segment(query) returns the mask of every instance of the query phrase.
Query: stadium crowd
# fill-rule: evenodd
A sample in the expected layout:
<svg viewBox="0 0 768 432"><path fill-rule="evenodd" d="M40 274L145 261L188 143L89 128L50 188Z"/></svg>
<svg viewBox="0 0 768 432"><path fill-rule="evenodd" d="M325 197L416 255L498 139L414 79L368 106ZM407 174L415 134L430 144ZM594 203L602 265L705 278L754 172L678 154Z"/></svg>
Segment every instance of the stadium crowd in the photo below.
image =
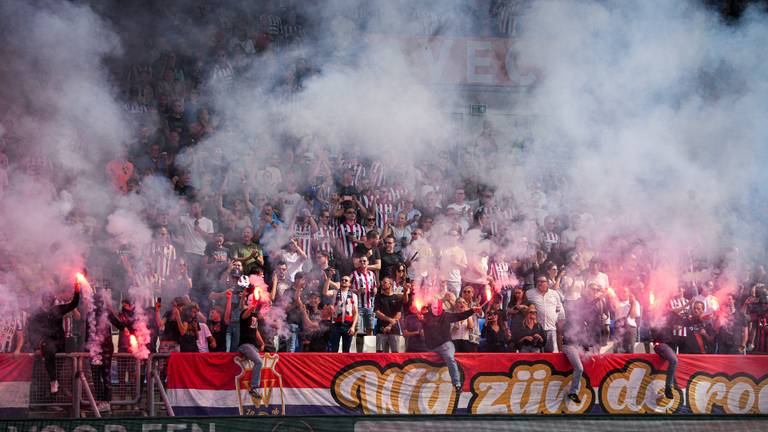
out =
<svg viewBox="0 0 768 432"><path fill-rule="evenodd" d="M641 237L623 232L594 236L600 229L586 209L563 207L562 179L550 173L528 183L528 196L515 196L504 188L480 182L478 173L464 170L470 159L499 151L496 132L490 123L475 140L441 153L408 173L351 146L341 153L289 136L280 138L280 150L268 158L226 154L216 139L231 132L232 122L214 108L211 96L226 90L250 71L249 64L278 55L285 46L300 42L304 30L300 19L266 13L248 26L227 25L203 59L166 51L151 61L112 67L114 85L125 94L124 109L138 127L127 157L110 161L104 169L117 194L139 194L146 178L158 176L170 179L175 195L169 206L147 206L143 217L154 233L151 245L141 254L111 240L94 246L87 262L96 286L111 288L119 307L103 304L110 317L103 352L112 352L112 327L118 336L117 352L129 352L137 321L132 293L138 288L152 293L153 305L141 305L153 338L147 347L153 352L240 352L252 359L258 351L312 352L366 350L366 336L375 336L376 352L422 352L434 350L439 341L425 327L430 305L467 317L451 323L449 337L457 352L558 352L576 341L563 330L567 327L591 334L589 345L632 353L638 341L662 340L682 353L768 353L768 274L762 265L737 271L734 285L725 287L728 259L691 257L689 267L672 281L677 293L668 301L656 302L650 275L664 263ZM56 298L45 296L43 308L0 316L1 352L55 352L84 350L88 333L85 313L75 308L81 296L66 289ZM273 92L289 99L319 68L300 58L291 64ZM28 171L44 170L51 162L15 154L23 137L14 136L12 123L5 123L1 163L23 163ZM69 220L88 225L88 216L73 208ZM14 180L0 174L0 191ZM665 325L649 318L657 310ZM53 383L56 370L48 370Z"/></svg>

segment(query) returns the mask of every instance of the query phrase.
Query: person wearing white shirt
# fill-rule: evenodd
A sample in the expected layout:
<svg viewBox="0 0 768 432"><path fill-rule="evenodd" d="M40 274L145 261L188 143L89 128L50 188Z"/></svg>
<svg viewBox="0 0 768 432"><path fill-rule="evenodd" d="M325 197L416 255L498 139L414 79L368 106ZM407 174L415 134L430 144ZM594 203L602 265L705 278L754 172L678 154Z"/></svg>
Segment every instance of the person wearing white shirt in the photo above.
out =
<svg viewBox="0 0 768 432"><path fill-rule="evenodd" d="M202 215L202 209L201 204L197 202L193 202L190 206L189 214L180 216L179 220L182 243L187 259L187 264L191 272L193 283L199 286L205 273L205 264L207 261L205 253L207 243L212 240L214 230L212 221ZM194 299L198 301L204 300L201 298Z"/></svg>
<svg viewBox="0 0 768 432"><path fill-rule="evenodd" d="M535 305L538 312L537 317L547 335L546 345L544 348L545 352L558 352L557 343L557 328L562 325L565 318L565 314L564 307L560 299L560 294L553 290L549 290L549 283L546 276L539 276L536 280L536 287L527 291L526 296L529 302Z"/></svg>
<svg viewBox="0 0 768 432"><path fill-rule="evenodd" d="M202 353L210 352L209 348L209 344L213 344L210 348L216 348L216 343L208 326L204 323L198 321L199 329L197 339L197 343L198 351Z"/></svg>
<svg viewBox="0 0 768 432"><path fill-rule="evenodd" d="M585 286L589 287L593 283L598 285L605 292L610 286L608 275L600 271L600 264L598 260L594 259L589 262L589 269L587 274L584 279L585 279Z"/></svg>
<svg viewBox="0 0 768 432"><path fill-rule="evenodd" d="M714 282L710 280L705 283L706 284L698 286L698 295L694 296L690 304L695 304L696 302L700 302L704 304L704 311L701 318L705 321L711 322L719 309L719 303L718 298L710 294L715 290Z"/></svg>
<svg viewBox="0 0 768 432"><path fill-rule="evenodd" d="M618 289L618 308L617 308L615 325L618 348L616 352L627 353L632 353L635 341L637 341L638 329L637 319L641 316L641 309L640 304L627 287Z"/></svg>

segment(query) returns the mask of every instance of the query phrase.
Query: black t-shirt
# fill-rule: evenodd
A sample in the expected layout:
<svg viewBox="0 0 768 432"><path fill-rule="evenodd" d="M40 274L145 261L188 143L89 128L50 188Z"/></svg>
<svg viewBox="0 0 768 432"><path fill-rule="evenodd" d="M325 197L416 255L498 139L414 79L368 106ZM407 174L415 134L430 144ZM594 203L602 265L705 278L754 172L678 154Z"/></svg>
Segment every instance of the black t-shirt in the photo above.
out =
<svg viewBox="0 0 768 432"><path fill-rule="evenodd" d="M512 341L517 349L524 347L522 346L544 347L546 342L546 333L543 329L542 325L538 322L531 328L525 325L524 321L519 321L512 330ZM521 339L528 336L532 337L537 334L540 336L541 340L536 339L535 341L521 341Z"/></svg>
<svg viewBox="0 0 768 432"><path fill-rule="evenodd" d="M378 248L370 248L366 247L363 243L360 243L355 246L354 251L354 256L367 256L369 264L374 264L382 259ZM372 252L370 256L368 254L370 250Z"/></svg>
<svg viewBox="0 0 768 432"><path fill-rule="evenodd" d="M230 249L224 246L218 246L213 243L208 243L205 250L205 254L208 259L209 264L220 271L226 268L232 256Z"/></svg>
<svg viewBox="0 0 768 432"><path fill-rule="evenodd" d="M197 347L198 332L193 329L195 322L188 322L188 326L189 330L182 336L180 336L179 343L181 352L199 352L198 345Z"/></svg>
<svg viewBox="0 0 768 432"><path fill-rule="evenodd" d="M389 317L394 317L397 313L402 311L402 298L397 295L391 295L387 296L379 294L375 297L374 304L374 310L380 312ZM378 333L383 333L384 327L388 326L390 323L383 320L377 320L375 331ZM400 326L396 324L392 326L391 334L402 334Z"/></svg>
<svg viewBox="0 0 768 432"><path fill-rule="evenodd" d="M165 326L161 337L161 341L173 341L179 343L181 336L179 328L177 323L173 315L172 310L170 310L164 314Z"/></svg>
<svg viewBox="0 0 768 432"><path fill-rule="evenodd" d="M208 322L208 326L211 333L216 342L216 347L210 350L210 352L226 352L226 336L228 325L222 320L217 322L211 321Z"/></svg>
<svg viewBox="0 0 768 432"><path fill-rule="evenodd" d="M349 185L351 186L343 186L339 184L338 186L337 184L337 191L340 197L351 196L358 197L359 193L355 186Z"/></svg>
<svg viewBox="0 0 768 432"><path fill-rule="evenodd" d="M380 253L381 265L380 278L389 277L394 278L395 274L396 267L400 264L404 263L404 260L402 256L399 252L394 252L390 254L383 251Z"/></svg>
<svg viewBox="0 0 768 432"><path fill-rule="evenodd" d="M685 347L681 349L681 353L692 354L704 354L713 352L713 348L710 342L699 333L704 329L710 337L715 335L713 327L710 323L703 321L699 318L693 316L684 320L684 325L686 328Z"/></svg>
<svg viewBox="0 0 768 432"><path fill-rule="evenodd" d="M425 344L423 335L406 336L406 352L424 352L428 350ZM422 331L423 327L421 322L416 314L408 314L403 322L405 330L412 332L417 332Z"/></svg>
<svg viewBox="0 0 768 432"><path fill-rule="evenodd" d="M259 330L258 314L255 310L248 315L241 315L240 320L240 345L247 344L251 344L258 347L258 339L256 334Z"/></svg>

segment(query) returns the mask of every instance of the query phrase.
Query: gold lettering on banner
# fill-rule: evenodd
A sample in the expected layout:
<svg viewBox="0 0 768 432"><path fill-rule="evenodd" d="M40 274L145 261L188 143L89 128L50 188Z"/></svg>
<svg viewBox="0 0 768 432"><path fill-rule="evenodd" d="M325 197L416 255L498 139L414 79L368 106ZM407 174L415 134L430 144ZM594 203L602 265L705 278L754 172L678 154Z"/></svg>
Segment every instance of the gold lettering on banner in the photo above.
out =
<svg viewBox="0 0 768 432"><path fill-rule="evenodd" d="M472 381L473 396L469 407L471 414L527 414L584 413L593 405L594 393L583 375L581 379L580 403L576 404L565 397L566 391L570 386L572 375L557 374L549 363L526 363L513 365L509 374L487 373L479 373Z"/></svg>
<svg viewBox="0 0 768 432"><path fill-rule="evenodd" d="M436 366L425 362L417 361L399 365L389 365L383 368L371 362L362 362L354 363L340 372L333 380L331 388L332 395L339 405L354 410L360 410L364 414L449 414L453 412L458 398L456 390L452 385L447 366Z"/></svg>
<svg viewBox="0 0 768 432"><path fill-rule="evenodd" d="M768 414L768 376L761 381L743 374L729 376L725 374L709 374L701 372L695 374L690 378L687 391L691 412L698 414L711 414L715 406L719 407L724 412L728 414Z"/></svg>
<svg viewBox="0 0 768 432"><path fill-rule="evenodd" d="M676 412L682 401L682 394L677 388L673 389L673 399L664 398L663 392L665 385L666 374L654 371L652 365L644 361L630 360L624 369L612 371L607 374L600 386L600 403L604 411L608 413L671 413Z"/></svg>

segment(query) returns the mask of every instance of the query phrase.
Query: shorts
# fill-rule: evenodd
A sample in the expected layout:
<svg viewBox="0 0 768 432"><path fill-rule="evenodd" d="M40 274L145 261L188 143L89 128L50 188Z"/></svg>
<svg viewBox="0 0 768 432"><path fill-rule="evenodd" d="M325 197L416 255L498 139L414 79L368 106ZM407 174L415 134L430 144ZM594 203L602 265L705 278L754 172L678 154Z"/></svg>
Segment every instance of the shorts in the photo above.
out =
<svg viewBox="0 0 768 432"><path fill-rule="evenodd" d="M374 308L368 308L360 307L358 311L359 312L358 321L358 334L365 334L372 333L374 328L375 322Z"/></svg>

